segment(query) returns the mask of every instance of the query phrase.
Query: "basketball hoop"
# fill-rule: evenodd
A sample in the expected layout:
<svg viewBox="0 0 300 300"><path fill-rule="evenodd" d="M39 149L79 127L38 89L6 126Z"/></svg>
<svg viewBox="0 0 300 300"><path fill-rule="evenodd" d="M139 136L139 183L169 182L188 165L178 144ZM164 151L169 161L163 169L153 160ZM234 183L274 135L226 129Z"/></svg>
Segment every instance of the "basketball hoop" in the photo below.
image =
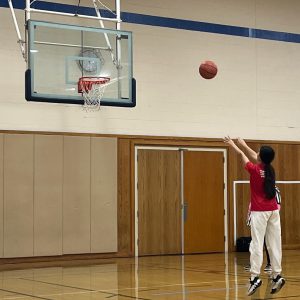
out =
<svg viewBox="0 0 300 300"><path fill-rule="evenodd" d="M84 101L84 109L88 111L92 111L99 110L100 108L100 102L103 96L105 88L106 88L107 84L110 80L110 78L106 77L81 77L78 82L78 93L81 93L83 97Z"/></svg>

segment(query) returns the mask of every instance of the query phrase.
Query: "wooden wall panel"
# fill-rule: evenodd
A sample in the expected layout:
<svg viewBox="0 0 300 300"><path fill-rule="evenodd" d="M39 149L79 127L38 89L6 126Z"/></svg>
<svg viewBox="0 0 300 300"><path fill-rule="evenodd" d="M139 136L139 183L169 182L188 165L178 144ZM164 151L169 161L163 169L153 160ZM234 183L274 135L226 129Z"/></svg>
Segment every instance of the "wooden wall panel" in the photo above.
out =
<svg viewBox="0 0 300 300"><path fill-rule="evenodd" d="M91 140L91 252L94 253L117 252L117 171L117 139L109 138L93 137Z"/></svg>
<svg viewBox="0 0 300 300"><path fill-rule="evenodd" d="M281 190L282 194L281 225L282 223L282 240L284 248L300 248L300 184L278 184ZM256 151L259 151L260 146L264 144L272 146L276 152L276 156L273 163L276 173L276 180L281 181L300 181L300 145L293 143L267 142L249 142L248 145ZM245 220L247 210L250 199L250 191L248 185L243 184L238 186L237 193L237 237L242 236L250 236L250 232L246 225ZM243 168L241 163L239 157L230 150L232 155L229 161L230 169L229 176L232 183L235 180L249 180L249 175Z"/></svg>
<svg viewBox="0 0 300 300"><path fill-rule="evenodd" d="M134 204L134 194L130 191L134 190L134 177L132 177L133 168L132 163L132 158L134 154L131 147L131 139L118 139L118 252L120 256L128 256L133 255L133 247L132 243L133 239L133 232Z"/></svg>
<svg viewBox="0 0 300 300"><path fill-rule="evenodd" d="M35 135L34 168L34 255L37 256L62 255L62 200L63 166L63 136Z"/></svg>
<svg viewBox="0 0 300 300"><path fill-rule="evenodd" d="M238 184L236 187L236 199L237 201L236 206L237 208L236 213L237 231L237 237L247 236L251 236L250 227L245 225L247 224L246 223L249 205L250 199L250 188L249 184Z"/></svg>
<svg viewBox="0 0 300 300"><path fill-rule="evenodd" d="M280 214L281 218L282 232L282 243L287 247L292 247L296 246L300 247L300 184L278 184L281 192L282 200L282 204Z"/></svg>
<svg viewBox="0 0 300 300"><path fill-rule="evenodd" d="M33 170L33 134L6 134L4 138L4 225L4 257L22 257L33 256Z"/></svg>
<svg viewBox="0 0 300 300"><path fill-rule="evenodd" d="M90 253L90 186L90 137L74 136L64 136L64 154L63 195L63 254Z"/></svg>
<svg viewBox="0 0 300 300"><path fill-rule="evenodd" d="M180 151L160 150L138 149L138 211L139 215L138 220L138 231L139 247L138 252L139 256L146 255L182 254L181 243L181 200Z"/></svg>
<svg viewBox="0 0 300 300"><path fill-rule="evenodd" d="M4 248L3 239L4 222L3 207L3 203L4 205L3 198L3 173L4 175L3 168L3 143L4 135L2 134L0 134L0 258L4 257L3 256L3 246Z"/></svg>
<svg viewBox="0 0 300 300"><path fill-rule="evenodd" d="M197 253L224 252L225 248L224 235L224 173L224 157L222 152L202 151L183 151L184 175L184 199L186 210L186 218L184 224L184 253Z"/></svg>
<svg viewBox="0 0 300 300"><path fill-rule="evenodd" d="M167 137L149 137L119 136L118 142L118 256L128 256L133 254L134 210L134 145L180 146L225 147L220 139L207 139ZM12 204L5 196L19 193L18 190L25 188L26 200L31 191L27 188L34 185L31 180L32 174L30 170L34 166L29 164L28 159L31 150L27 147L22 147L23 140L32 139L32 132L2 132L5 138L12 135L13 144L18 144L17 148L22 149L21 153L17 155L16 161L20 162L17 167L13 162L7 163L5 158L7 153L12 158L14 153L5 151L4 156L3 174L4 200L4 210L11 209ZM277 153L274 163L278 180L300 180L300 146L298 142L271 141L267 142L255 141L250 141L249 145L258 150L261 144L273 145ZM283 242L286 247L299 245L299 227L298 222L300 192L296 186L287 186L283 189L282 226ZM229 221L229 249L234 251L233 242L233 198L232 181L237 180L248 179L248 173L242 169L239 157L230 150L228 154L228 191L229 201L228 205ZM241 204L237 205L238 213L243 216L238 221L238 232L244 235L248 232L245 222L245 213L249 199L249 192L241 187L239 191ZM70 198L70 193L76 193L78 186L82 185L87 186L87 181L83 185L81 178L73 179L73 170L69 170L70 177L65 173L64 178L68 192L64 189L64 194ZM24 179L15 192L9 184L9 180L13 181L12 175L6 172L12 163L18 172L18 176ZM87 156L77 149L77 143L68 147L70 153L75 152L80 161L79 166L73 168L78 170L82 164L81 160L86 160ZM101 137L97 135L81 134L50 133L46 135L66 135L68 139L75 139L79 138L90 139L90 136ZM32 220L31 206L25 205L25 210L20 217L29 219L25 228L18 229L13 226L14 230L25 230ZM8 237L8 230L12 225L12 217L19 219L19 214L15 211L9 218L5 217L8 222L4 229L4 235ZM20 248L14 245L13 252L9 254L6 250L6 255L12 257L15 251L19 252ZM72 158L65 158L70 169L70 161L77 161L71 153ZM87 174L86 166L90 164L84 163L83 172ZM78 249L74 252L87 251L86 246L82 249ZM87 215L89 209L85 208L81 213ZM71 224L64 228L64 230L71 230ZM33 244L32 238L29 234L29 244ZM0 196L0 215L1 213L1 194ZM1 239L1 221L0 223L0 241ZM9 234L9 239L13 238L13 234ZM22 157L26 156L25 165ZM76 215L75 207L72 216ZM3 247L7 250L8 244ZM0 175L0 188L1 186L1 173ZM28 238L25 238L25 246ZM20 256L17 252L15 257ZM0 246L0 257L1 255L1 244ZM7 149L7 144L3 149ZM86 193L81 191L81 195ZM68 156L65 152L64 157ZM89 192L87 187L85 191Z"/></svg>

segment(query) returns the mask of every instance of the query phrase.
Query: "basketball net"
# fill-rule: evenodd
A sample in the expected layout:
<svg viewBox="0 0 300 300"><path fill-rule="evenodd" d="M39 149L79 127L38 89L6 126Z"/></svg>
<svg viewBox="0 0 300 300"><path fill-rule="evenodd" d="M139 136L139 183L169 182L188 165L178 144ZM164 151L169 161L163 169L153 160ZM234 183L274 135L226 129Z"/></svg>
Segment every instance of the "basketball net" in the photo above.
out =
<svg viewBox="0 0 300 300"><path fill-rule="evenodd" d="M100 103L102 98L104 94L104 92L108 82L110 81L110 78L106 77L81 77L78 82L78 93L81 93L84 101L83 109L88 112L94 111L98 111L100 108Z"/></svg>

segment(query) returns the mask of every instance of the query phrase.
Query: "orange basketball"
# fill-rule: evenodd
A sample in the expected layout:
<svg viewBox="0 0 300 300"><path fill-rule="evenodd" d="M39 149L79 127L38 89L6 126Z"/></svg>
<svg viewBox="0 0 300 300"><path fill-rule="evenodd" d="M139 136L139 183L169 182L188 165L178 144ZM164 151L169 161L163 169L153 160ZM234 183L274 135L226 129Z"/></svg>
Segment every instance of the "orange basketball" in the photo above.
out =
<svg viewBox="0 0 300 300"><path fill-rule="evenodd" d="M206 79L211 79L215 77L218 71L217 65L212 61L204 61L204 62L200 64L199 68L199 72L202 77Z"/></svg>

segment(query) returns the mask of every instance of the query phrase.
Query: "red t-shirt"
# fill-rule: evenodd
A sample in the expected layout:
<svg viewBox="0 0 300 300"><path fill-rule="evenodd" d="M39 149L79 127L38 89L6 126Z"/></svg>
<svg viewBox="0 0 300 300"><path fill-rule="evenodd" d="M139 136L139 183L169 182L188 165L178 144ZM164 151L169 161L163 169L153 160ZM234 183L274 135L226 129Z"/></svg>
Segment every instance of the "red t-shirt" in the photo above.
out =
<svg viewBox="0 0 300 300"><path fill-rule="evenodd" d="M245 166L245 168L250 174L250 179L251 201L251 211L270 211L277 210L278 206L275 197L272 199L267 199L265 195L264 188L264 172L263 165L261 164L254 164L251 162L247 162Z"/></svg>

